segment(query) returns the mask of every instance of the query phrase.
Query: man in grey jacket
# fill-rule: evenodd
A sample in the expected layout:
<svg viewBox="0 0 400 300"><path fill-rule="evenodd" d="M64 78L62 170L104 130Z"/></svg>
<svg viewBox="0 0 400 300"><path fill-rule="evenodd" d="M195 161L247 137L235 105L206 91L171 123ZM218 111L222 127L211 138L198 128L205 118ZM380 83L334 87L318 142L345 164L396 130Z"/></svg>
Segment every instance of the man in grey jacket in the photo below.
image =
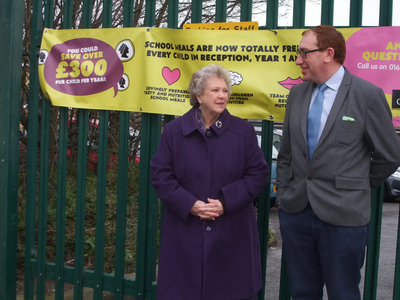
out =
<svg viewBox="0 0 400 300"><path fill-rule="evenodd" d="M329 299L342 300L360 299L359 283L361 278L360 270L364 262L365 250L369 235L368 227L371 209L371 188L377 188L400 164L400 141L395 132L388 103L382 90L370 83L351 74L343 65L346 54L345 41L341 33L331 26L321 25L305 31L298 47L298 56L295 63L302 68L304 83L294 86L291 90L288 98L281 145L277 165L277 200L280 206L279 213L281 231L291 294L294 300L307 299L322 299L325 283Z"/></svg>

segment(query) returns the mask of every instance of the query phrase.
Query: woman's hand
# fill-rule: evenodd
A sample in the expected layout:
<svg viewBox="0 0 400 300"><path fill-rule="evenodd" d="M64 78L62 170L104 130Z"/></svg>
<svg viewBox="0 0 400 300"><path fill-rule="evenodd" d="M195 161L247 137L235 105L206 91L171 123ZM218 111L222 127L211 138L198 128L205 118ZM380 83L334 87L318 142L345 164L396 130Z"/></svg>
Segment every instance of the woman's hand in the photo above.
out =
<svg viewBox="0 0 400 300"><path fill-rule="evenodd" d="M221 216L224 212L223 207L221 203L218 199L214 199L208 198L208 203L201 201L200 200L196 201L191 210L191 213L196 216L200 217L200 219L206 219L215 220L215 218Z"/></svg>

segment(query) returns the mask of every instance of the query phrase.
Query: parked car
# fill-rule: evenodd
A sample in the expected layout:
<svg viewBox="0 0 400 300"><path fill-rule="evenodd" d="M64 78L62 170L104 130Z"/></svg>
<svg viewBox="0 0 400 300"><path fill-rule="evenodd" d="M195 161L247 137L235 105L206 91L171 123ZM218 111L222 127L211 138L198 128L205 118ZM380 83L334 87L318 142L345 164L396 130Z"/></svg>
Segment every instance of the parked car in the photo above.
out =
<svg viewBox="0 0 400 300"><path fill-rule="evenodd" d="M400 166L395 172L384 181L384 201L390 201L400 197Z"/></svg>
<svg viewBox="0 0 400 300"><path fill-rule="evenodd" d="M282 130L280 129L274 128L273 132L272 153L272 159L270 167L271 178L270 187L270 207L271 207L275 206L276 200L276 168L277 156L280 148L280 144L282 136ZM260 123L254 123L254 121L252 121L257 137L259 146L261 147L261 134L262 128Z"/></svg>
<svg viewBox="0 0 400 300"><path fill-rule="evenodd" d="M276 202L276 175L277 177L276 170L277 158L280 147L281 140L282 136L282 130L280 129L274 129L273 134L273 146L272 159L270 169L271 176L270 191L270 207L275 206Z"/></svg>

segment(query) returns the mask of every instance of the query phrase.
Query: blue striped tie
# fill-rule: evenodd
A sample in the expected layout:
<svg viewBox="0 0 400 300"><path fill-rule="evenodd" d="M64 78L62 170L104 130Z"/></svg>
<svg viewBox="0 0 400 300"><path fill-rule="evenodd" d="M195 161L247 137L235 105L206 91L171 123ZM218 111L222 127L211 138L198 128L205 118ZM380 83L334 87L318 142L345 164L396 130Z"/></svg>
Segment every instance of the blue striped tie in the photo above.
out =
<svg viewBox="0 0 400 300"><path fill-rule="evenodd" d="M308 114L307 125L307 133L308 145L309 159L311 162L311 158L318 142L318 136L320 124L321 115L323 106L324 98L324 92L327 87L327 84L321 84L317 95L312 106L311 107Z"/></svg>

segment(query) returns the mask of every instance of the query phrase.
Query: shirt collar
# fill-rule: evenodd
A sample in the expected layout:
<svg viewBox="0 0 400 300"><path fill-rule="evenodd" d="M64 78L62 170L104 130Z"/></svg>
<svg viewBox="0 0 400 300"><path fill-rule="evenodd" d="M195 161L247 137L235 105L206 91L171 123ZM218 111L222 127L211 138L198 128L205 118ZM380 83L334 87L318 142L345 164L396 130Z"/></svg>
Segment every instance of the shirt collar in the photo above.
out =
<svg viewBox="0 0 400 300"><path fill-rule="evenodd" d="M336 92L339 88L344 77L345 71L343 66L340 66L340 67L336 73L329 79L324 83L329 87L329 88L335 90Z"/></svg>
<svg viewBox="0 0 400 300"><path fill-rule="evenodd" d="M192 132L196 130L201 130L198 123L198 119L196 116L196 109L194 106L192 109L181 117L182 119L182 131L184 135L188 135ZM218 135L221 135L228 127L230 123L231 119L231 115L226 108L221 114L216 122L209 127Z"/></svg>

